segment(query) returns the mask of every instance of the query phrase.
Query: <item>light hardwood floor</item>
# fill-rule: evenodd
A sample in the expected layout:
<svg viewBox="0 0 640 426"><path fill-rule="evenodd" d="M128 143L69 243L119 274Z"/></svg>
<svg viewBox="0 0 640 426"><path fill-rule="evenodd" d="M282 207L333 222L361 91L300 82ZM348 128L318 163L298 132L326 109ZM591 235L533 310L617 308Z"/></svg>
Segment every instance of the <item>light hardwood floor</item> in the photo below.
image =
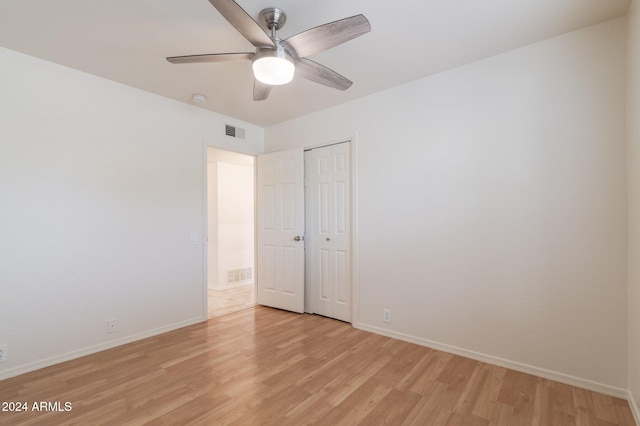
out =
<svg viewBox="0 0 640 426"><path fill-rule="evenodd" d="M226 424L249 425L300 425L304 424L347 425L632 425L634 421L626 401L352 328L349 324L313 315L300 315L262 307L255 307L198 324L0 382L0 401L51 402L72 403L72 410L65 412L46 412L0 413L0 425L89 425L98 424L121 425L221 425Z"/></svg>

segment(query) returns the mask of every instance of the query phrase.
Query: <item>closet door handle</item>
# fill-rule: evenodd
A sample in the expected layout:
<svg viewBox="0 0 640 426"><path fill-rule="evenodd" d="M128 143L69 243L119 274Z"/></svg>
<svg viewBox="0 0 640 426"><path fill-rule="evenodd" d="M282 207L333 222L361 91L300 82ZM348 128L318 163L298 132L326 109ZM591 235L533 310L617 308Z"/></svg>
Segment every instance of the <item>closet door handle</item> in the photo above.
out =
<svg viewBox="0 0 640 426"><path fill-rule="evenodd" d="M294 239L294 241L301 241L302 239L302 237L300 236L296 236L292 239Z"/></svg>

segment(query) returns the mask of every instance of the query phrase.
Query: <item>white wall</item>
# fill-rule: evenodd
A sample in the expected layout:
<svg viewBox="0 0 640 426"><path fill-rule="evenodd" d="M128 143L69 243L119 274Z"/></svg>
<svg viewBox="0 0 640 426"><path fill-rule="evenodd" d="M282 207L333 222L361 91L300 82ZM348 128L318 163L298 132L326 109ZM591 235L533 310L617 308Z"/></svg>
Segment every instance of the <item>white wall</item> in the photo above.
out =
<svg viewBox="0 0 640 426"><path fill-rule="evenodd" d="M222 273L220 283L228 286L227 271L249 268L253 271L254 259L254 242L255 236L254 213L254 167L220 162L218 166L219 198L218 212L219 218L219 265ZM250 283L246 279L241 283Z"/></svg>
<svg viewBox="0 0 640 426"><path fill-rule="evenodd" d="M357 134L357 215L359 290L357 326L623 396L627 387L625 119L625 22L623 18L554 38L266 129L266 152L299 146L308 146ZM383 324L383 308L393 309L393 324Z"/></svg>
<svg viewBox="0 0 640 426"><path fill-rule="evenodd" d="M628 66L627 70L628 94L627 128L628 134L628 157L629 231L629 267L628 271L629 285L628 305L629 339L629 385L631 397L630 401L636 415L636 420L640 422L640 273L640 5L638 0L633 0L628 16Z"/></svg>
<svg viewBox="0 0 640 426"><path fill-rule="evenodd" d="M263 150L264 129L90 75L0 48L0 343L8 344L9 361L0 365L0 379L137 338L206 319L203 270L203 172L205 163L203 143L255 154ZM242 142L224 136L224 123L244 126L248 138ZM106 334L108 319L117 319L118 333ZM196 246L190 243L192 232L201 240Z"/></svg>

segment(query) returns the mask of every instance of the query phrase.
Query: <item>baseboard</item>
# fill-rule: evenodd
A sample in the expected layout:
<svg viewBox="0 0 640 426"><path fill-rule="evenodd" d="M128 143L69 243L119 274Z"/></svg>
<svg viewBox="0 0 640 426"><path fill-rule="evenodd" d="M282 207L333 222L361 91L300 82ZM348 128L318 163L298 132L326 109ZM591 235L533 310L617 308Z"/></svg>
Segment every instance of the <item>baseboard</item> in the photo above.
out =
<svg viewBox="0 0 640 426"><path fill-rule="evenodd" d="M245 286L254 285L256 284L252 281L249 281L245 282L239 282L241 283L223 285L216 287L208 287L207 286L208 290L217 291L223 291L240 287Z"/></svg>
<svg viewBox="0 0 640 426"><path fill-rule="evenodd" d="M361 323L354 323L353 326L359 329L405 341L438 350L451 353L465 357L540 377L619 398L626 399L630 397L629 392L625 389L614 387L561 373L544 369L497 357L417 337L402 333L392 331L379 327ZM638 418L636 416L636 420L639 425ZM629 400L630 405L633 403ZM637 410L633 413L636 415Z"/></svg>
<svg viewBox="0 0 640 426"><path fill-rule="evenodd" d="M633 396L629 390L627 393L627 398L626 398L628 402L636 423L638 425L640 425L640 410Z"/></svg>
<svg viewBox="0 0 640 426"><path fill-rule="evenodd" d="M198 317L149 330L139 333L118 339L72 351L15 367L4 371L0 371L0 380L6 379L64 362L109 349L146 338L154 336L181 328L201 322L206 321L207 317Z"/></svg>

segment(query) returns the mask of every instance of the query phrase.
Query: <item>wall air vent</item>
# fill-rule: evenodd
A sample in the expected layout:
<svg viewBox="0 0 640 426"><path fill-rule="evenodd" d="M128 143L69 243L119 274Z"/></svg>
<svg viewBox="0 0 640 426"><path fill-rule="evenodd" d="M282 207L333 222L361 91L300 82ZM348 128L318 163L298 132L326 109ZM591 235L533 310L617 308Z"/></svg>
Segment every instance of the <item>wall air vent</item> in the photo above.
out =
<svg viewBox="0 0 640 426"><path fill-rule="evenodd" d="M245 138L245 129L240 128L233 126L227 124L226 126L225 124L225 132L226 136L228 136L243 139Z"/></svg>
<svg viewBox="0 0 640 426"><path fill-rule="evenodd" d="M252 268L250 267L244 267L246 268L241 268L227 271L227 284L231 284L248 283L252 281L253 277Z"/></svg>

